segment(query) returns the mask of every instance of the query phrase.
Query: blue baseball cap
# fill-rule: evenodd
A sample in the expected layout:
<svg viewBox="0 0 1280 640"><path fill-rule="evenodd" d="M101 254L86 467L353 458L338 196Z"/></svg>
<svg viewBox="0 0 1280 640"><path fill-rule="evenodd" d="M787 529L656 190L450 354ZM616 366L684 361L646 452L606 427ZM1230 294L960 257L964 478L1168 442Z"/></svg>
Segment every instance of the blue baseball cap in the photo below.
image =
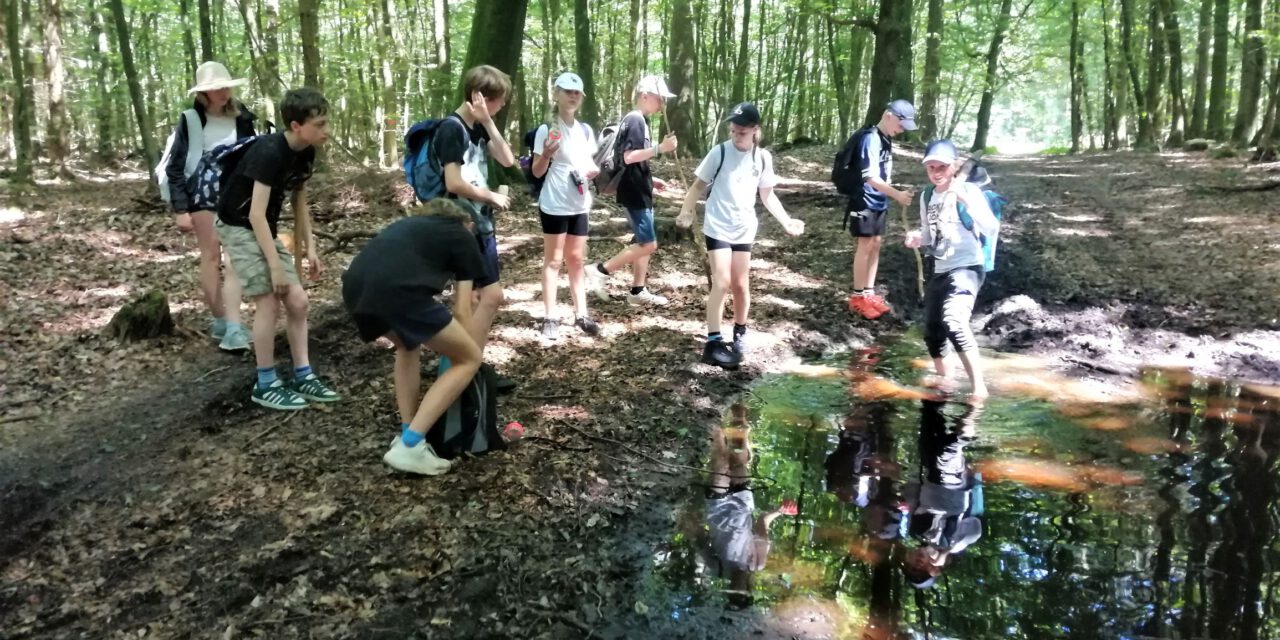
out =
<svg viewBox="0 0 1280 640"><path fill-rule="evenodd" d="M904 99L898 99L891 102L887 105L887 110L898 117L904 129L908 131L913 131L918 128L915 122L916 110L912 103Z"/></svg>

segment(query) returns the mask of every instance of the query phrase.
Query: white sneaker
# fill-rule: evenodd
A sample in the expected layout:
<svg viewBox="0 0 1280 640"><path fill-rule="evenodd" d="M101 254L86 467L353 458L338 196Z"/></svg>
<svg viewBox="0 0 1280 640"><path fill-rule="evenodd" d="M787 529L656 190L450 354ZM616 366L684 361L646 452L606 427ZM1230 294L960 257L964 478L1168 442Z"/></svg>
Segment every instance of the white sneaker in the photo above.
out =
<svg viewBox="0 0 1280 640"><path fill-rule="evenodd" d="M611 299L607 289L607 285L609 277L599 271L599 263L591 263L584 268L588 290L596 295L598 299L604 302L609 302Z"/></svg>
<svg viewBox="0 0 1280 640"><path fill-rule="evenodd" d="M390 450L383 457L384 462L396 470L425 475L438 475L447 472L451 467L451 463L437 456L431 446L423 442L412 448L405 446L401 438L397 437L394 441Z"/></svg>
<svg viewBox="0 0 1280 640"><path fill-rule="evenodd" d="M630 305L637 306L643 304L649 304L659 306L663 306L669 303L666 297L654 293L647 288L643 288L639 294L630 294L626 297Z"/></svg>

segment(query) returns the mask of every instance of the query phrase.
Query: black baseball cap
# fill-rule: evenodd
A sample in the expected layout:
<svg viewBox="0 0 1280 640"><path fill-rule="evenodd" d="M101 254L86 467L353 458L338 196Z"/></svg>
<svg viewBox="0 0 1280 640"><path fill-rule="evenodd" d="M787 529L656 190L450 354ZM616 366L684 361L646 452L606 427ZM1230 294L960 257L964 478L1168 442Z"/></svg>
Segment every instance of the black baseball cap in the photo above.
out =
<svg viewBox="0 0 1280 640"><path fill-rule="evenodd" d="M759 111L756 106L747 102L736 105L726 120L740 126L755 126L761 124L761 116Z"/></svg>

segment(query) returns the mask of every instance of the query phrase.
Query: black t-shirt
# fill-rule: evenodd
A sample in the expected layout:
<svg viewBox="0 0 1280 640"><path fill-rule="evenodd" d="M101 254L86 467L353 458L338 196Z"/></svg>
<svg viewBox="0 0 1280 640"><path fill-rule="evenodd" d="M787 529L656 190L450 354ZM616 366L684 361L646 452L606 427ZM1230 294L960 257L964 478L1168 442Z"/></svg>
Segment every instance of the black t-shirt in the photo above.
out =
<svg viewBox="0 0 1280 640"><path fill-rule="evenodd" d="M276 237L278 223L285 194L297 189L311 177L316 153L313 146L297 152L290 147L284 133L276 133L263 136L252 144L240 159L229 176L223 178L223 185L218 204L218 217L224 224L250 228L249 216L255 182L261 182L271 187L266 216L272 237Z"/></svg>
<svg viewBox="0 0 1280 640"><path fill-rule="evenodd" d="M432 139L432 149L440 163L441 167L454 163L461 165L463 179L474 185L487 188L488 158L487 148L490 138L486 128L478 122L468 129L459 115L452 114L447 118L453 122L441 122ZM454 193L448 193L448 198L458 198Z"/></svg>
<svg viewBox="0 0 1280 640"><path fill-rule="evenodd" d="M653 186L650 163L646 161L624 165L623 175L617 187L617 202L628 209L653 208ZM627 151L646 149L652 146L647 121L639 111L633 111L625 116L620 124L621 130L618 145L624 157Z"/></svg>
<svg viewBox="0 0 1280 640"><path fill-rule="evenodd" d="M476 240L466 227L456 220L434 216L411 216L391 223L362 248L343 275L343 295L347 308L352 314L395 315L428 303L445 288L450 280L461 281L474 280L485 274L485 266Z"/></svg>

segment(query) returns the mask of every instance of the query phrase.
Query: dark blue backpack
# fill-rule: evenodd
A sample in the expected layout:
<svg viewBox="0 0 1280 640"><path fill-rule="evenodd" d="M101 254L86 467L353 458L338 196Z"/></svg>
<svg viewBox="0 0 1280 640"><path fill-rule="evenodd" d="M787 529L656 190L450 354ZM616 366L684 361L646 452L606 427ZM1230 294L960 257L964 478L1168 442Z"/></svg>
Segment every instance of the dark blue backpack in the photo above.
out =
<svg viewBox="0 0 1280 640"><path fill-rule="evenodd" d="M262 135L244 137L231 143L217 146L202 156L193 173L188 178L187 184L193 210L203 210L216 211L223 186L222 178L231 174L239 161L247 151Z"/></svg>
<svg viewBox="0 0 1280 640"><path fill-rule="evenodd" d="M982 166L976 166L970 174L967 182L977 185L982 191L994 216L998 221L1002 221L1004 208L1008 203L1007 198L995 191L990 176ZM995 252L999 237L989 238L975 230L973 220L962 203L957 203L957 211L962 225L976 236L982 245L984 258L984 272L992 272L995 268ZM934 187L930 186L925 191L923 195L924 202L930 202L934 192Z"/></svg>
<svg viewBox="0 0 1280 640"><path fill-rule="evenodd" d="M421 121L412 125L405 135L406 152L403 163L406 180L413 189L416 198L423 203L443 195L445 191L443 168L437 156L431 153L431 142L438 128L447 121L453 120L465 128L465 124L455 113L446 118Z"/></svg>

